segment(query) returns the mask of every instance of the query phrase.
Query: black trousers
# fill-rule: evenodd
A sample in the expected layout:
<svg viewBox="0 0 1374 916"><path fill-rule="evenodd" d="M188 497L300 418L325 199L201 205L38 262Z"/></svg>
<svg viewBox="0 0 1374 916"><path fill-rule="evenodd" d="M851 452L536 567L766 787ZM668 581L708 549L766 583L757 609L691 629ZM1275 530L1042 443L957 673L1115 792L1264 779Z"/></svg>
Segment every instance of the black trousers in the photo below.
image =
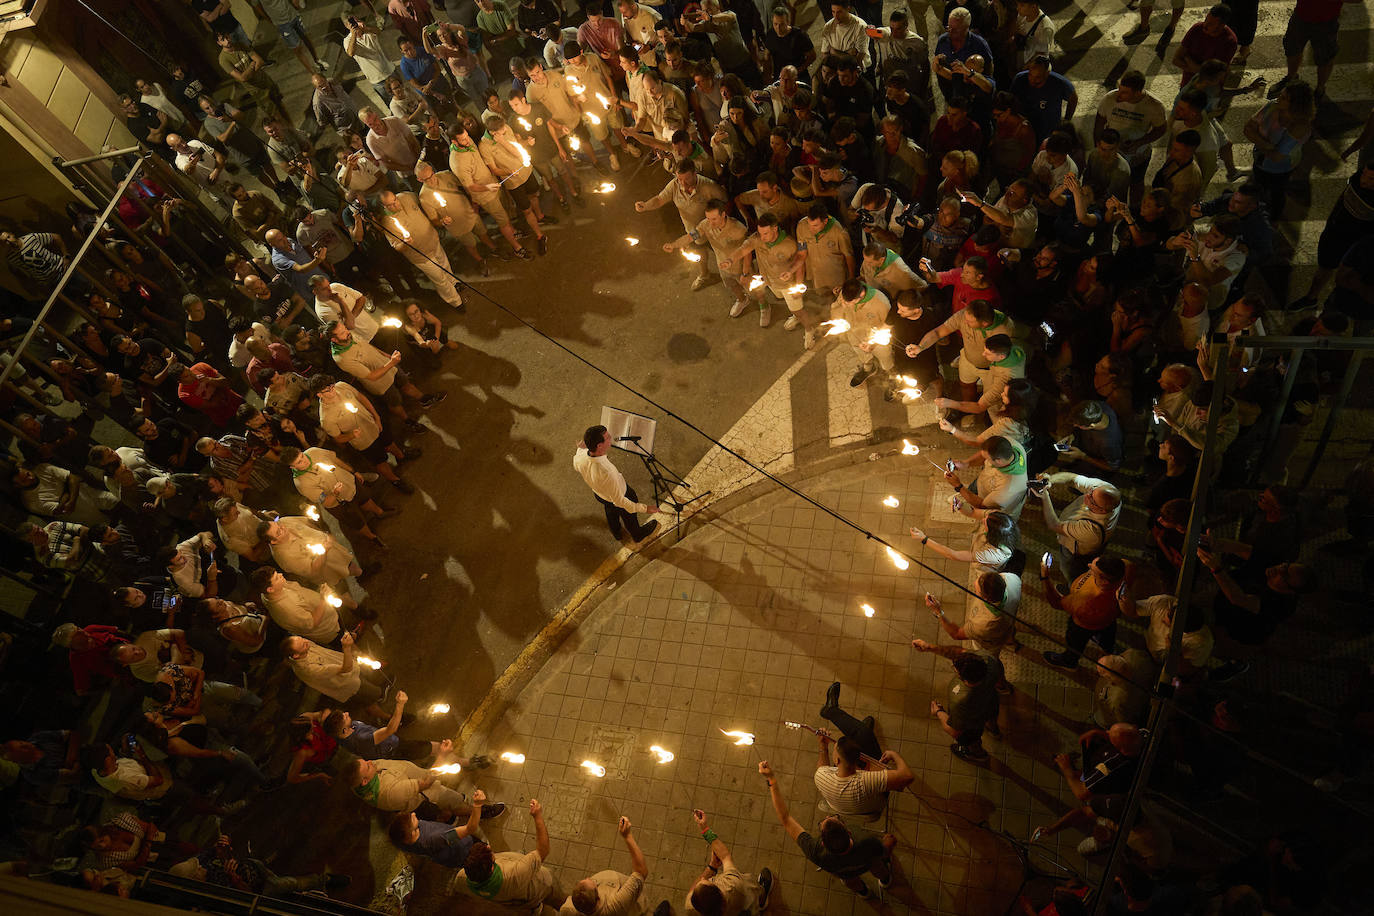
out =
<svg viewBox="0 0 1374 916"><path fill-rule="evenodd" d="M637 541L642 539L647 534L646 527L640 524L636 514L627 511L607 501L603 500L598 496L597 501L602 504L611 534L615 537L620 539L622 532L622 526L629 531L632 538ZM631 501L638 502L637 496L632 487L627 486L625 493L626 498Z"/></svg>
<svg viewBox="0 0 1374 916"><path fill-rule="evenodd" d="M844 736L855 740L860 746L863 753L875 759L882 757L882 750L871 727L864 722L838 707L833 707L822 712L823 717L836 726Z"/></svg>

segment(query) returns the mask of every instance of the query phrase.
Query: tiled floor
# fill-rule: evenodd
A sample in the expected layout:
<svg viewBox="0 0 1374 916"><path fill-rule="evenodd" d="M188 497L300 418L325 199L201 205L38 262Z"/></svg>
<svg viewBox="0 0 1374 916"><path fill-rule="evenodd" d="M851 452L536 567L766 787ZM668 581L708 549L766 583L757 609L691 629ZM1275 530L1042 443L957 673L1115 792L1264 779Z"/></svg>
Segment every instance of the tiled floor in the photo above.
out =
<svg viewBox="0 0 1374 916"><path fill-rule="evenodd" d="M519 809L533 795L545 805L552 841L551 865L567 887L585 873L628 864L613 824L620 813L631 817L652 868L648 903L667 897L678 904L707 854L692 830L689 809L701 806L745 870L769 866L780 878L775 900L797 913L845 913L863 905L841 885L809 866L778 825L755 765L765 756L773 765L796 817L806 825L817 824L814 738L782 727L783 719L823 725L817 714L828 683L840 679L846 709L875 716L884 745L901 753L919 776L911 792L894 797L886 826L899 838L897 859L908 884L889 893L918 912L973 913L1001 911L1022 881L1021 863L1000 830L1023 842L1035 825L1058 817L1073 799L1049 758L1071 746L1087 712L1087 693L1028 657L1046 644L1030 636L1024 657L1007 660L1015 692L1003 705L1003 739L985 739L994 760L984 768L957 760L927 710L932 696L942 696L952 671L945 660L911 651L912 635L935 641L938 628L917 599L926 588L942 595L951 614L964 605L960 592L916 567L902 574L864 537L789 493L751 501L683 538L610 596L529 686L484 743L489 752L519 751L528 762L482 775L482 786L517 809L490 831L499 848L529 848L529 817ZM891 538L929 512L933 470L920 459L895 457L836 470L807 482L806 491ZM926 526L956 545L972 533L963 519ZM1057 628L1048 608L1030 595L1021 607L1029 619ZM1057 851L1068 867L1083 868L1068 833ZM752 731L754 747L736 747L720 730ZM660 766L649 749L653 744L672 751L676 759ZM579 764L586 759L607 768L605 778L590 776ZM939 561L933 567L962 578L961 565ZM1056 849L1037 852L1036 863L1048 867ZM880 504L890 493L903 501L896 510ZM873 620L861 615L861 601L878 609Z"/></svg>

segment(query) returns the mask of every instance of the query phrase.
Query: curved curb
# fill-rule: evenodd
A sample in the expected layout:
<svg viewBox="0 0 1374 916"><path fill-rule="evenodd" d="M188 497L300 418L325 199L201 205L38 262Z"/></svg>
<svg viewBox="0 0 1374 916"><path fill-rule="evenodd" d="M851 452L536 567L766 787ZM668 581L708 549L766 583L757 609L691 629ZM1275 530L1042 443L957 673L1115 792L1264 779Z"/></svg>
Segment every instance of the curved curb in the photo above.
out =
<svg viewBox="0 0 1374 916"><path fill-rule="evenodd" d="M646 550L634 551L624 547L605 560L555 613L553 617L527 644L496 680L458 729L454 743L461 748L484 733L528 685L564 642L610 594L610 589L601 587L614 580L621 583L671 548L665 541L679 531L690 537L692 521L700 519L708 523L716 517L783 488L766 478L742 488L682 519L680 526L664 529ZM835 453L780 477L793 487L805 480L868 461L872 448L901 437L884 428L876 431L872 440L835 448Z"/></svg>

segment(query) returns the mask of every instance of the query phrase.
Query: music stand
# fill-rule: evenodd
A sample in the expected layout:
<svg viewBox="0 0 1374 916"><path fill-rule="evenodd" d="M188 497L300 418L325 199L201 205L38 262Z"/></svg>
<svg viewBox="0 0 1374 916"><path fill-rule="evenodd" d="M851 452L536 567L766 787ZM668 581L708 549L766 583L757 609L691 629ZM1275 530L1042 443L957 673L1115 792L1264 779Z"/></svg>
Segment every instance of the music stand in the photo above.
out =
<svg viewBox="0 0 1374 916"><path fill-rule="evenodd" d="M674 499L672 493L677 486L690 491L691 487L682 477L658 460L653 451L657 422L652 418L614 407L602 406L601 425L605 426L613 447L636 456L641 460L651 480L656 505L669 505L673 507L679 540L681 536L680 520L683 509L711 494L709 490L684 501Z"/></svg>

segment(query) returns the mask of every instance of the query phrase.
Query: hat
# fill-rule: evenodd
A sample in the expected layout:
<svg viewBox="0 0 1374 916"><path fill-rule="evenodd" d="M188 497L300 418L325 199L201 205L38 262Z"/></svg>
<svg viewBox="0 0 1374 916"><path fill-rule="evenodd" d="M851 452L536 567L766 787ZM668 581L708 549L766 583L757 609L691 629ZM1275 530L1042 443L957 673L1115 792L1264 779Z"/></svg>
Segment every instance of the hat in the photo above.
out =
<svg viewBox="0 0 1374 916"><path fill-rule="evenodd" d="M69 647L73 637L80 629L73 623L64 623L57 627L54 631L52 636L51 647Z"/></svg>
<svg viewBox="0 0 1374 916"><path fill-rule="evenodd" d="M165 476L160 476L149 479L145 485L145 490L154 497L161 497L171 483L170 478Z"/></svg>
<svg viewBox="0 0 1374 916"><path fill-rule="evenodd" d="M574 40L569 40L563 44L562 49L563 54L566 59L571 59L582 55L583 50L579 42Z"/></svg>

